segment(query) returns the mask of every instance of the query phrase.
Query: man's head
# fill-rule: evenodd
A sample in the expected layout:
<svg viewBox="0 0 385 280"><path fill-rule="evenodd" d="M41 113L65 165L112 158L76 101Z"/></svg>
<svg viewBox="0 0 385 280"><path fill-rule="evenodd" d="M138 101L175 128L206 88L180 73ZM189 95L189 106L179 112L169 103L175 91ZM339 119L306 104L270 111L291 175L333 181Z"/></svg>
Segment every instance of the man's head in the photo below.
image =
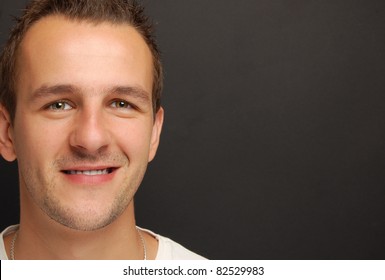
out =
<svg viewBox="0 0 385 280"><path fill-rule="evenodd" d="M160 101L163 84L163 74L159 51L153 33L153 27L151 23L144 13L143 8L134 0L68 0L64 1L60 0L33 0L27 7L24 14L18 19L0 56L0 102L8 111L13 122L16 108L16 91L15 86L18 81L17 76L19 63L18 59L19 47L27 31L39 20L50 15L61 15L70 20L77 21L83 21L95 24L99 24L103 22L108 22L114 24L127 24L135 28L141 35L147 44L152 53L154 70L153 77L152 99L154 114L160 109Z"/></svg>
<svg viewBox="0 0 385 280"><path fill-rule="evenodd" d="M159 103L161 72L156 49L148 30L142 30L145 23L141 10L134 3L121 0L71 0L67 1L51 0L34 1L26 13L30 17L23 16L18 27L25 26L20 39L13 38L15 46L13 92L1 92L5 94L13 94L16 106L12 117L12 101L3 101L10 109L0 106L0 152L6 160L18 159L21 200L21 221L53 221L77 230L95 230L109 225L126 210L142 180L148 163L155 157L163 121L163 111ZM3 55L3 64L7 56Z"/></svg>

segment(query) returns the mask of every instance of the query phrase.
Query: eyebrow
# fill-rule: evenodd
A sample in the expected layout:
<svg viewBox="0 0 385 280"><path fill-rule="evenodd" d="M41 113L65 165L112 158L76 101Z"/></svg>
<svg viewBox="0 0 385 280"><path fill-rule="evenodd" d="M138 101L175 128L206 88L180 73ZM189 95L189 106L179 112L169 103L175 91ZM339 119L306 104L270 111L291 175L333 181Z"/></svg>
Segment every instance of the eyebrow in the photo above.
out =
<svg viewBox="0 0 385 280"><path fill-rule="evenodd" d="M63 84L59 84L61 85L56 85L50 86L44 85L33 91L33 92L30 99L33 101L37 99L43 98L48 96L50 95L54 95L66 93L76 93L80 92L80 89L71 85Z"/></svg>
<svg viewBox="0 0 385 280"><path fill-rule="evenodd" d="M60 84L51 86L44 85L33 91L30 99L33 101L42 98L53 95L64 94L80 94L83 92L80 88L70 84ZM104 89L103 92L107 92L107 94L115 94L129 96L139 100L146 103L150 102L150 94L145 90L139 87L127 86L115 86L108 88Z"/></svg>
<svg viewBox="0 0 385 280"><path fill-rule="evenodd" d="M148 92L143 89L138 87L124 86L116 86L107 91L108 92L112 94L125 95L135 98L147 103L150 102L150 95Z"/></svg>

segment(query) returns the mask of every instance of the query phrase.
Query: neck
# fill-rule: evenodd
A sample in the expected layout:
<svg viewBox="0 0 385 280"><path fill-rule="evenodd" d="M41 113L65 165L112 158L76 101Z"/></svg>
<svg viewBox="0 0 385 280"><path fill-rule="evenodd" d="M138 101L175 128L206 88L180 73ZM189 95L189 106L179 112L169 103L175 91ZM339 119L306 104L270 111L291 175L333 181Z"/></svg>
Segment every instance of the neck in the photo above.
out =
<svg viewBox="0 0 385 280"><path fill-rule="evenodd" d="M111 224L99 230L86 232L70 229L54 221L47 216L39 209L35 209L31 211L21 211L20 227L15 248L15 258L18 259L143 259L144 256L142 243L135 225L133 201L132 201L125 211Z"/></svg>

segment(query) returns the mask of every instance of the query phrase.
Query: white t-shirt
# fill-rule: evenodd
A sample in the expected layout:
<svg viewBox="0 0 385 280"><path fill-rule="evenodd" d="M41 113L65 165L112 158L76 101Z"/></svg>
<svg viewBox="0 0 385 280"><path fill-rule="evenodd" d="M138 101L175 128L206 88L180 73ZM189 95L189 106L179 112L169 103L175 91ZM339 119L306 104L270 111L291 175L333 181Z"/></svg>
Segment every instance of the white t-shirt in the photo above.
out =
<svg viewBox="0 0 385 280"><path fill-rule="evenodd" d="M155 237L158 241L158 251L155 259L158 260L204 260L205 258L185 248L179 244L175 242L170 239L154 233L150 230L138 228L150 234ZM9 234L17 230L19 226L18 225L14 225L7 228L1 233L0 248L0 260L9 260L5 249L4 242L4 237Z"/></svg>

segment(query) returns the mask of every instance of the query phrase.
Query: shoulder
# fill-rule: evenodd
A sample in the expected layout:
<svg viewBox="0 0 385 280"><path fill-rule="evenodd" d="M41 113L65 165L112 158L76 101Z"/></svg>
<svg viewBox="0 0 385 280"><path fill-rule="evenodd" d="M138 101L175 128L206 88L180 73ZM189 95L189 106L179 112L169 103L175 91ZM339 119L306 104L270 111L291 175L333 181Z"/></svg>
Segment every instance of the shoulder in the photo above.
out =
<svg viewBox="0 0 385 280"><path fill-rule="evenodd" d="M205 258L187 249L181 245L170 239L169 238L158 235L158 243L159 241L158 251L156 259L159 260L204 260Z"/></svg>
<svg viewBox="0 0 385 280"><path fill-rule="evenodd" d="M142 230L154 236L158 241L158 251L156 256L156 260L204 260L207 259L187 249L181 245L174 241L169 238L160 235L153 232L149 230L140 228Z"/></svg>
<svg viewBox="0 0 385 280"><path fill-rule="evenodd" d="M17 230L19 226L17 225L13 225L8 227L4 230L1 232L0 247L0 260L8 260L8 258L5 247L4 238L4 237L13 232Z"/></svg>

